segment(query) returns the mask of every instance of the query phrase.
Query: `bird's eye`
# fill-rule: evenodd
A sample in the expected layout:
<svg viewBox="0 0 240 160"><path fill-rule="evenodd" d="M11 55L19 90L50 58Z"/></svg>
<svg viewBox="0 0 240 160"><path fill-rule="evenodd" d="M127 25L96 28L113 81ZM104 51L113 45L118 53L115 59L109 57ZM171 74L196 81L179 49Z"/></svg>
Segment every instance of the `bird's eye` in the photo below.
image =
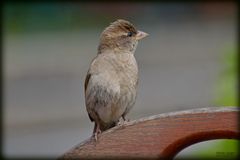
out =
<svg viewBox="0 0 240 160"><path fill-rule="evenodd" d="M130 37L134 34L132 32L128 32L127 36Z"/></svg>

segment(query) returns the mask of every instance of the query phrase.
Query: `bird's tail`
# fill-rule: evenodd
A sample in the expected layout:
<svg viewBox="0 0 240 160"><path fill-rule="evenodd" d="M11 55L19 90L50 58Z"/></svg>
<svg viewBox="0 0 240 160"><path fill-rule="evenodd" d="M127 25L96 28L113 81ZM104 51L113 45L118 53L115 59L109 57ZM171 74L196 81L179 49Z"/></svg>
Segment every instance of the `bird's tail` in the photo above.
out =
<svg viewBox="0 0 240 160"><path fill-rule="evenodd" d="M114 127L117 125L117 122L112 122L112 123L104 125L101 125L100 127L101 131L104 131Z"/></svg>

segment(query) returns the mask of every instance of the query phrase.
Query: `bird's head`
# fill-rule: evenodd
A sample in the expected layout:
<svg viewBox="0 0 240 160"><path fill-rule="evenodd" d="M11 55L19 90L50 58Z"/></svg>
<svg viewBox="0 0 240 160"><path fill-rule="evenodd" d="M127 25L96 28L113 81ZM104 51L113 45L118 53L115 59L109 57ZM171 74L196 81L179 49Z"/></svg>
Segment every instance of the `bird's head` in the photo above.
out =
<svg viewBox="0 0 240 160"><path fill-rule="evenodd" d="M138 41L143 38L147 36L148 34L144 32L140 31L139 31L129 22L125 20L120 19L110 24L102 33L100 39L100 43L98 49L98 53L103 53L110 50L111 52L114 51L114 53L121 53L125 52L134 53L137 46Z"/></svg>

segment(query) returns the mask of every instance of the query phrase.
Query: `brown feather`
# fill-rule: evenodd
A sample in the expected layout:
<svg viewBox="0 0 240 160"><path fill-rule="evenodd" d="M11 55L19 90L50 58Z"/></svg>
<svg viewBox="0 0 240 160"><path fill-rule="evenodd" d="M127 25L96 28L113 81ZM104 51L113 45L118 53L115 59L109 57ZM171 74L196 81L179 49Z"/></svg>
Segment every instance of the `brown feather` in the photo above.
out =
<svg viewBox="0 0 240 160"><path fill-rule="evenodd" d="M87 74L86 79L85 77L84 90L86 94L86 90L91 76L91 74ZM94 120L90 115L88 112L89 119L92 121L94 121Z"/></svg>
<svg viewBox="0 0 240 160"><path fill-rule="evenodd" d="M84 89L85 93L89 82L89 80L91 76L91 74L87 74L86 79L85 77Z"/></svg>
<svg viewBox="0 0 240 160"><path fill-rule="evenodd" d="M131 32L133 37L137 35L137 29L129 22L125 20L120 19L112 23L102 32L100 40L100 43L98 47L98 54L99 54L103 53L105 49L110 49L114 50L115 49L119 49L119 46L125 46L118 43L120 42L125 42L125 44L131 44L129 43L133 40L131 38L127 37L127 35L130 31Z"/></svg>
<svg viewBox="0 0 240 160"><path fill-rule="evenodd" d="M127 33L128 32L133 32L135 34L137 33L137 29L129 22L125 20L120 19L116 21L109 26L106 30L119 30Z"/></svg>

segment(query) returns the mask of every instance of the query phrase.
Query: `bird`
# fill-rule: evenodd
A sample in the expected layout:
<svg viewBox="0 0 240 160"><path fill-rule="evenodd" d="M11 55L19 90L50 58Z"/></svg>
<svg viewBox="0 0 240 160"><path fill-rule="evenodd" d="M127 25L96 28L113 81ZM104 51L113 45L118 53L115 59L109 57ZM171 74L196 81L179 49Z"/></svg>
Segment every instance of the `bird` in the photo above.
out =
<svg viewBox="0 0 240 160"><path fill-rule="evenodd" d="M137 47L138 41L147 36L148 34L135 28L133 24L126 20L118 19L105 28L101 34L96 56L91 63L85 79L84 88L86 110L91 121L94 122L93 136L97 142L97 140L100 133L117 125L121 118L125 123L126 119L126 116L134 105L136 100L138 81L138 66L134 54Z"/></svg>

